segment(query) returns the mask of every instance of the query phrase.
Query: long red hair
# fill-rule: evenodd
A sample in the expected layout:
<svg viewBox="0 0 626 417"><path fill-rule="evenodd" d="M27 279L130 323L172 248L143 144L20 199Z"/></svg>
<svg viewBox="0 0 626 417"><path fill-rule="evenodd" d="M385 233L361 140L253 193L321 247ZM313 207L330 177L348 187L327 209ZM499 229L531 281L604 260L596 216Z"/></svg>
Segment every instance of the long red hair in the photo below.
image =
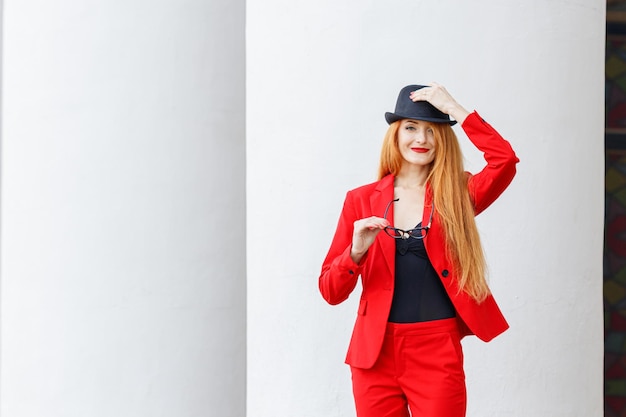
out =
<svg viewBox="0 0 626 417"><path fill-rule="evenodd" d="M434 132L435 154L427 180L431 186L436 213L445 232L447 253L457 272L459 289L465 292L479 303L490 294L486 278L486 263L474 215L474 207L467 187L468 175L463 168L463 157L456 135L448 123L428 123ZM384 138L381 152L378 179L390 174L397 176L404 161L398 147L398 132L401 120L391 124Z"/></svg>

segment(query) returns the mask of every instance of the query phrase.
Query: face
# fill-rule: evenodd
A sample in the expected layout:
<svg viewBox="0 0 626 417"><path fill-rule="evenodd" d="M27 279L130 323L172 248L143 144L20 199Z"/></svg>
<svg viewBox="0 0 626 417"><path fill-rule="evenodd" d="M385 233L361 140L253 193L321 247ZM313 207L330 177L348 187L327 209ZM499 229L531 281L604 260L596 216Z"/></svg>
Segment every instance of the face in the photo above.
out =
<svg viewBox="0 0 626 417"><path fill-rule="evenodd" d="M422 121L408 119L400 120L400 126L398 132L398 148L405 162L406 163L425 166L430 164L434 160L435 154L435 145L434 132L429 123Z"/></svg>

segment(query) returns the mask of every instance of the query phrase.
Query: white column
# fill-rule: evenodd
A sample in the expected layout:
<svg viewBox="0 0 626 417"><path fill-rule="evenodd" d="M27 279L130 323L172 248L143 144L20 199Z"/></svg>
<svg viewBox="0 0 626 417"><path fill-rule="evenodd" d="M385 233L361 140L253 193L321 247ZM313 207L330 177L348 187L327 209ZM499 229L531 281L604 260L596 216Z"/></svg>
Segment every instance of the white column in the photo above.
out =
<svg viewBox="0 0 626 417"><path fill-rule="evenodd" d="M518 174L508 191L478 219L489 263L493 290L512 328L488 345L470 337L464 340L469 397L468 416L593 416L602 414L602 355L603 108L605 3L599 0L548 2L537 0L509 2L486 0L468 2L414 1L384 2L368 0L297 2L250 0L247 7L248 303L248 417L354 416L349 370L343 361L354 319L360 286L346 303L336 307L326 305L317 291L317 278L347 190L374 180L382 137L386 129L383 113L392 109L401 86L436 81L443 83L464 106L477 110L511 142L521 159ZM480 169L482 161L457 127L467 158L468 170Z"/></svg>
<svg viewBox="0 0 626 417"><path fill-rule="evenodd" d="M0 411L3 417L239 416L245 415L245 133L244 2L239 0L83 1L5 0L3 36L1 255L1 357Z"/></svg>

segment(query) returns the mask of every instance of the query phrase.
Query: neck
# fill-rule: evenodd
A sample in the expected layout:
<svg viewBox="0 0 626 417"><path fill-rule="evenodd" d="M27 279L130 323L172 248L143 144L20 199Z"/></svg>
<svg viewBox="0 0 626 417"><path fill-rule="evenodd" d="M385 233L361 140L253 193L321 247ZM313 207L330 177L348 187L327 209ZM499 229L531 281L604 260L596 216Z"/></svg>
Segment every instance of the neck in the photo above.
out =
<svg viewBox="0 0 626 417"><path fill-rule="evenodd" d="M420 166L406 166L406 165L401 168L399 173L396 176L394 185L397 187L405 188L409 189L414 188L421 188L425 185L430 171L430 167Z"/></svg>

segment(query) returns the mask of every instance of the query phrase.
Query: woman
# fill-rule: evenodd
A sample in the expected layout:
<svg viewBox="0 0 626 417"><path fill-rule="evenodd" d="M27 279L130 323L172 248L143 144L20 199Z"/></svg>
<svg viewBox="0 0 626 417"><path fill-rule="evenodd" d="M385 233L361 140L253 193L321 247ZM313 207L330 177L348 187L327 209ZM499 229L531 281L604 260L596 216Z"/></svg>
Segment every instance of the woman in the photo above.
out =
<svg viewBox="0 0 626 417"><path fill-rule="evenodd" d="M333 241L323 264L318 286L327 303L337 304L347 299L361 277L363 287L356 321L346 359L351 368L355 402L358 417L465 417L466 394L461 337L472 334L487 342L509 328L490 292L485 279L485 262L474 216L488 207L505 189L514 177L518 160L510 145L475 112L470 113L454 100L442 85L433 83L427 86L410 85L400 91L394 113L386 113L385 117L390 126L384 139L379 170L379 181L348 192ZM487 163L483 170L475 175L464 172L459 144L451 126L458 122L472 142L483 153Z"/></svg>

